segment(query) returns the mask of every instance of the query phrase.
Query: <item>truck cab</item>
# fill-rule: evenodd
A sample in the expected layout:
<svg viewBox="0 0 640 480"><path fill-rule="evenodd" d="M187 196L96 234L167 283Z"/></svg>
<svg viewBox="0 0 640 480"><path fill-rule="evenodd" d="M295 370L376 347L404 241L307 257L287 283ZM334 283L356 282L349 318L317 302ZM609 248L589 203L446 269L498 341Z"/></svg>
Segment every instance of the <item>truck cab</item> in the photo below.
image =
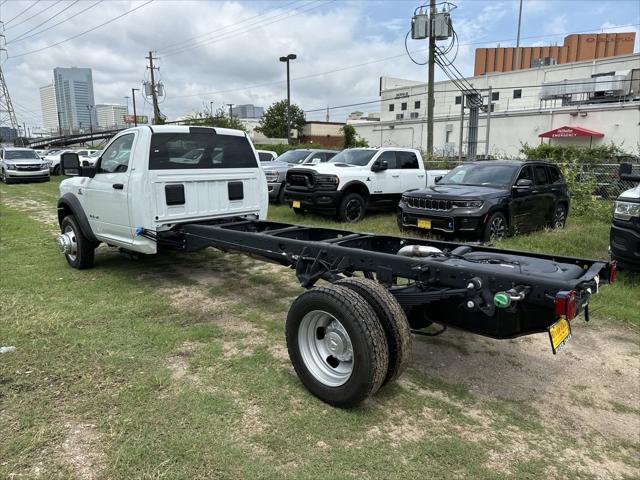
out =
<svg viewBox="0 0 640 480"><path fill-rule="evenodd" d="M167 231L184 222L199 222L229 217L266 218L268 205L266 181L252 143L244 132L230 129L180 126L142 126L123 131L112 139L94 165L82 166L77 154L67 152L63 158L64 173L73 177L61 182L58 215L62 231L59 242L70 263L77 261L81 250L93 259L88 247L94 248L101 243L144 254L156 253L157 243L153 237L158 232ZM154 232L144 236L140 232Z"/></svg>
<svg viewBox="0 0 640 480"><path fill-rule="evenodd" d="M434 184L436 177L446 174L447 170L426 171L420 152L414 149L398 148L355 148L342 151L327 162L314 165L304 165L290 169L287 173L284 200L291 205L295 212L314 211L321 213L334 214L343 222L356 222L363 218L367 209L396 208L403 192L407 190L421 188Z"/></svg>
<svg viewBox="0 0 640 480"><path fill-rule="evenodd" d="M613 219L610 232L610 251L612 259L618 262L621 267L629 270L640 271L640 183L634 187L625 191L616 199ZM625 181L640 182L640 175L631 173L631 164L622 164L620 170L620 178Z"/></svg>

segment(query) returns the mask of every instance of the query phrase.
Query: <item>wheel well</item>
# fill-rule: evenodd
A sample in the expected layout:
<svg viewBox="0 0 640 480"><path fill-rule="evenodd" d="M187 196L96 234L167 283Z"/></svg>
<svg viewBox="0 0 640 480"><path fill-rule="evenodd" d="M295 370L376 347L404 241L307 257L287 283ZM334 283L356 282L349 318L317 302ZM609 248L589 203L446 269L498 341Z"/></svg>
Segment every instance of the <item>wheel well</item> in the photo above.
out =
<svg viewBox="0 0 640 480"><path fill-rule="evenodd" d="M58 222L60 226L64 218L69 215L72 215L73 213L70 207L65 203L62 203L58 205Z"/></svg>
<svg viewBox="0 0 640 480"><path fill-rule="evenodd" d="M343 190L343 195L346 195L350 193L357 193L362 196L366 200L369 196L369 191L366 185L359 182L354 182L354 183L347 184Z"/></svg>

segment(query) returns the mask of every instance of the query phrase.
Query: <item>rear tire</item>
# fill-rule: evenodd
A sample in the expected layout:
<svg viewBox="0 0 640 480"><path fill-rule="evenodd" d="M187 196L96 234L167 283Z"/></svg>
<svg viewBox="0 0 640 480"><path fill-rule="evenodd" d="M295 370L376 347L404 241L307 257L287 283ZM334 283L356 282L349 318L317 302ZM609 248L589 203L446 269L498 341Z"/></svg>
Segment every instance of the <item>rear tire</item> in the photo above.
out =
<svg viewBox="0 0 640 480"><path fill-rule="evenodd" d="M326 287L316 287L303 293L292 304L286 320L286 338L290 359L298 376L307 389L322 401L334 406L344 408L353 407L377 391L385 379L388 367L389 353L384 331L375 312L363 297L343 286L331 285Z"/></svg>
<svg viewBox="0 0 640 480"><path fill-rule="evenodd" d="M354 223L360 221L365 216L366 208L366 201L359 193L347 193L341 200L337 213L339 221L349 223Z"/></svg>
<svg viewBox="0 0 640 480"><path fill-rule="evenodd" d="M560 229L564 228L566 223L567 217L567 209L565 205L560 202L555 208L551 226L554 229Z"/></svg>
<svg viewBox="0 0 640 480"><path fill-rule="evenodd" d="M75 245L73 253L64 253L65 257L69 265L74 268L81 269L91 268L94 264L95 256L95 245L87 238L79 227L77 221L73 215L68 215L62 220L61 227L62 234L68 234L71 238Z"/></svg>
<svg viewBox="0 0 640 480"><path fill-rule="evenodd" d="M60 165L55 165L57 166L53 167L52 174L53 175L57 176L60 175Z"/></svg>
<svg viewBox="0 0 640 480"><path fill-rule="evenodd" d="M490 215L486 224L483 231L482 240L486 242L493 240L499 240L506 237L508 232L508 227L506 218L504 214L500 212L495 212Z"/></svg>
<svg viewBox="0 0 640 480"><path fill-rule="evenodd" d="M335 285L346 287L363 297L376 313L385 333L389 352L389 363L386 376L383 385L397 379L404 371L408 365L411 358L412 342L410 327L406 316L402 308L394 296L381 284L371 279L356 277L350 277L336 282Z"/></svg>

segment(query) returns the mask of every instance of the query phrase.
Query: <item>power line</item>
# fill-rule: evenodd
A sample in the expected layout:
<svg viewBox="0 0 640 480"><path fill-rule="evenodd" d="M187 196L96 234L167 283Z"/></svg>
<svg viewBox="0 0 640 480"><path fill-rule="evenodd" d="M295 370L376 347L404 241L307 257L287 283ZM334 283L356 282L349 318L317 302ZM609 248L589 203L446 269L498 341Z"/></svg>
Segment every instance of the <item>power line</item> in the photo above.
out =
<svg viewBox="0 0 640 480"><path fill-rule="evenodd" d="M176 43L167 45L160 48L156 51L160 52L172 50L176 48L181 48L192 41L200 38L205 37L219 33L223 30L226 30L233 27L251 20L258 18L262 18L265 12L262 12L258 14L250 17L248 17L233 24L222 27L219 29L215 30L203 35L197 35L183 40ZM280 6L276 9L271 10L272 13L278 9L282 9L297 2L295 0ZM270 11L266 11L267 13Z"/></svg>
<svg viewBox="0 0 640 480"><path fill-rule="evenodd" d="M12 25L5 30L9 30L23 24L27 22L33 18L38 16L44 12L56 6L57 4L62 2L62 0L57 0L53 5L49 6L45 5L45 7L27 18L17 23Z"/></svg>
<svg viewBox="0 0 640 480"><path fill-rule="evenodd" d="M23 37L27 34L37 29L41 26L47 23L55 18L78 3L81 0L76 0L61 10L57 13L49 17L41 23L17 36L13 41L20 41L20 39L28 38L30 37ZM35 35L30 35L33 36ZM12 42L7 42L10 43Z"/></svg>
<svg viewBox="0 0 640 480"><path fill-rule="evenodd" d="M25 13L37 4L41 0L36 0L36 1L29 5L24 9L21 11L16 15L9 20L8 19L5 23L6 26L8 24L20 16Z"/></svg>
<svg viewBox="0 0 640 480"><path fill-rule="evenodd" d="M61 24L71 20L81 14L90 9L103 2L105 0L98 0L97 2L83 9L69 17L59 22L44 29L34 33L31 35L24 37L23 35L29 32L25 32L15 39L7 43L8 44L16 43L41 34L47 31L52 29Z"/></svg>
<svg viewBox="0 0 640 480"><path fill-rule="evenodd" d="M11 56L10 58L17 58L25 56L45 50L62 44L77 38L91 32L96 30L121 18L145 6L154 1L155 0L149 0L144 3L117 16L112 18L107 21L92 28L61 41L38 49Z"/></svg>
<svg viewBox="0 0 640 480"><path fill-rule="evenodd" d="M251 32L247 27L229 32L227 34L194 44L194 45L163 53L164 57L174 55L195 48L200 48L206 45L236 37ZM247 26L262 28L275 23L297 16L336 1L334 0L329 0L322 3L317 4L305 10L304 8L311 5L311 3L307 4L295 13L289 12L285 12L272 17L271 21L265 23L259 22Z"/></svg>
<svg viewBox="0 0 640 480"><path fill-rule="evenodd" d="M400 54L360 63L350 65L336 69L297 77L292 77L291 82L295 81L308 79L361 67L405 57L406 53ZM230 89L220 90L173 96L172 98L184 98L215 95L225 93L229 93L254 89L256 88L281 84L283 82L279 81L266 82ZM522 37L522 39L528 39L564 35L570 33L581 33L594 31L594 29L572 32L566 32L534 36ZM460 46L491 44L508 40L491 40L486 41L459 43ZM610 28L625 28L640 25L640 24L631 24L612 27ZM423 52L428 49L419 49L410 52L413 53Z"/></svg>

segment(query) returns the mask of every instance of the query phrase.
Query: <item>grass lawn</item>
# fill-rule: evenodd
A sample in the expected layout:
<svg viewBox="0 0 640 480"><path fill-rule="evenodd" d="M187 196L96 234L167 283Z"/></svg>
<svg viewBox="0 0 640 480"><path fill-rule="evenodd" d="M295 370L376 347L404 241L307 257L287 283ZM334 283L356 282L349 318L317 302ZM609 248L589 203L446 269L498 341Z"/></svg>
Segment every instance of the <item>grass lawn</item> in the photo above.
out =
<svg viewBox="0 0 640 480"><path fill-rule="evenodd" d="M496 341L454 331L437 338L414 340L414 361L406 375L355 410L341 411L319 402L302 387L288 361L282 326L290 303L301 291L291 270L210 249L191 255L175 253L133 260L103 246L98 251L96 268L84 271L70 270L54 244L57 180L48 184L0 185L0 345L16 345L16 352L0 354L0 478L257 478L481 478L492 479L585 478L637 478L640 474L638 439L640 428L637 389L640 368L639 329L640 294L637 278L621 275L621 281L597 296L592 324L577 321L572 342L557 356L551 355L547 339L541 335L506 341ZM505 240L504 246L604 258L609 229L605 221L586 226L571 222L566 230ZM359 230L397 234L392 215L375 215L355 227ZM282 206L270 208L272 219L337 226L335 222L316 216L298 218Z"/></svg>

